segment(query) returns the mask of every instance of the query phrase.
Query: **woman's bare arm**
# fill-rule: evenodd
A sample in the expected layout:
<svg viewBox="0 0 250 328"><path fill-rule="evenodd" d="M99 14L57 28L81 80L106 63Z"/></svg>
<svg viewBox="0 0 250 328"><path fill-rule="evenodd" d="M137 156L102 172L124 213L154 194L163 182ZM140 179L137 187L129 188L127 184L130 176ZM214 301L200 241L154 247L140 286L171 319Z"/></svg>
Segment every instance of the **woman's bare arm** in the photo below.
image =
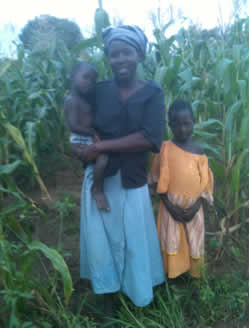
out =
<svg viewBox="0 0 250 328"><path fill-rule="evenodd" d="M88 146L86 149L85 155L85 159L87 162L95 160L100 153L107 152L132 152L149 151L152 149L152 145L143 135L138 132L138 133L131 134L127 136L115 139L101 141Z"/></svg>
<svg viewBox="0 0 250 328"><path fill-rule="evenodd" d="M97 150L100 152L131 152L146 151L151 149L152 145L141 133L137 132L138 133L131 134L127 136L116 139L101 141L100 142L96 144Z"/></svg>

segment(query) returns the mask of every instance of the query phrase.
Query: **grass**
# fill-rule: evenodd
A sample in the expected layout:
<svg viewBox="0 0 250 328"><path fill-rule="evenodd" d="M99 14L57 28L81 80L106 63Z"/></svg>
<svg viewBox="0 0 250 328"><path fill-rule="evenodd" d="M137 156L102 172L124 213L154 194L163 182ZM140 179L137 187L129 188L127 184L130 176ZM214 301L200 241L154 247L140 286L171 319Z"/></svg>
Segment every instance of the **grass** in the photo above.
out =
<svg viewBox="0 0 250 328"><path fill-rule="evenodd" d="M145 308L137 308L129 301L124 296L120 295L120 308L117 319L111 321L118 323L117 327L154 328L158 327L161 328L195 328L200 327L213 328L223 322L228 327L247 327L248 317L248 282L244 280L241 274L231 273L219 278L215 276L209 276L202 281L199 289L196 282L186 276L170 281L156 289L154 302L149 306ZM234 325L230 325L233 321Z"/></svg>
<svg viewBox="0 0 250 328"><path fill-rule="evenodd" d="M100 43L90 47L88 39L75 52L55 51L26 53L22 47L18 46L16 60L0 59L0 83L3 95L0 107L0 138L3 146L0 152L0 327L7 328L31 327L54 328L103 327L102 298L95 296L87 286L82 290L75 290L68 306L64 304L63 285L59 275L50 262L28 247L35 240L41 240L51 250L40 244L40 250L54 255L54 264L58 264L56 250L65 258L75 283L79 276L79 199L82 177L82 167L77 163L78 174L72 175L75 165L69 153L68 134L65 128L62 109L64 97L69 88L69 72L80 48L85 49L91 62L96 63L101 79L106 78L109 70L100 58ZM164 36L164 28L160 26L156 44L149 50L145 64L142 68L142 78L154 79L162 86L167 107L177 96L192 102L196 118L195 137L202 145L208 155L215 178L215 209L209 215L207 231L212 232L219 231L222 218L227 217L227 229L241 224L240 229L221 240L213 236L208 236L206 245L207 263L206 274L197 293L197 282L184 276L156 288L154 301L147 308L136 308L125 296L116 295L117 316L109 320L106 326L113 324L117 327L165 327L246 328L248 319L248 231L246 221L248 215L246 203L248 199L248 111L249 99L247 91L248 85L248 19L237 19L222 33L219 27L212 31L200 31L198 27L192 26L186 30L181 30L174 36L168 39ZM40 185L44 191L43 180L51 195L54 206L42 202L40 192L33 187ZM169 130L166 125L165 138L169 138ZM9 194L16 199L12 203ZM32 202L26 197L31 197L37 204ZM157 199L154 208L157 213Z"/></svg>
<svg viewBox="0 0 250 328"><path fill-rule="evenodd" d="M11 309L11 301L16 298L20 308L16 315L18 324L11 327L39 327L52 328L67 327L71 328L86 327L109 327L113 324L119 328L211 328L243 328L248 326L248 236L247 223L238 232L238 236L232 234L230 239L224 243L220 255L215 262L215 258L219 245L213 237L207 235L206 246L206 264L204 277L201 281L190 278L187 273L176 279L167 280L166 283L154 289L154 300L149 306L142 308L135 307L126 296L119 294L115 295L116 309L116 315L104 323L103 298L93 294L88 284L84 283L79 289L76 285L68 307L64 304L63 286L60 280L60 276L54 271L51 264L41 255L38 261L34 260L34 265L31 275L40 284L39 291L34 287L27 285L27 295L18 295L7 290L1 291L0 300L5 306L0 308L2 321L0 327L10 327ZM47 220L42 220L37 217L32 227L33 238L40 240L50 247L58 250L64 257L68 265L75 286L79 276L79 194L81 179L73 173L65 179L60 179L54 186L50 184L49 191L55 200L54 204L44 203L39 199L35 199ZM20 214L24 221L31 222L34 215L28 208L25 212L22 208ZM210 231L214 222L210 221ZM68 190L67 194L61 190ZM17 211L14 216L19 216ZM213 211L208 215L212 216ZM65 174L69 174L68 169Z"/></svg>
<svg viewBox="0 0 250 328"><path fill-rule="evenodd" d="M167 280L165 284L154 288L154 302L145 308L137 308L125 295L117 294L115 298L117 312L115 318L110 318L107 323L103 324L103 298L93 294L88 284L83 289L75 288L69 308L64 307L56 314L61 317L70 317L76 328L81 322L81 327L109 327L114 323L115 327L124 328L195 328L238 327L242 328L247 327L248 317L248 236L247 226L240 228L241 239L232 237L223 247L220 258L215 262L214 260L218 245L214 244L212 237L207 237L206 250L207 255L204 276L201 281L190 278L187 273L175 279ZM66 259L73 275L73 280L77 281L79 273L79 260L73 250L79 243L79 232L76 228L79 224L79 208L74 205L74 198L68 198L61 194L62 199L57 204L59 222L55 217L55 207L47 208L48 216L52 215L55 221L51 223L51 230L55 231L55 225L62 224L63 231L57 230L57 234L61 233L64 252L68 251ZM65 321L61 318L54 327L64 327ZM45 222L46 229L42 232L41 237L48 232L48 226ZM53 239L49 242L53 246ZM70 233L69 239L65 237ZM54 240L58 240L54 234Z"/></svg>

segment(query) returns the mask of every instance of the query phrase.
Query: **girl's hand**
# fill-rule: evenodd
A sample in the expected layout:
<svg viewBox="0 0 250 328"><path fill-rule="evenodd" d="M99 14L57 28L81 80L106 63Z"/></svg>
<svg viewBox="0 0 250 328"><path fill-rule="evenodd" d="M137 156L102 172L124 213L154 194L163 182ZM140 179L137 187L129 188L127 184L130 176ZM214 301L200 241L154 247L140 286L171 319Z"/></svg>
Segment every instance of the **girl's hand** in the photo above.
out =
<svg viewBox="0 0 250 328"><path fill-rule="evenodd" d="M192 206L184 210L184 215L183 219L184 218L186 223L190 222L194 217L199 210L201 205L201 198L199 198Z"/></svg>
<svg viewBox="0 0 250 328"><path fill-rule="evenodd" d="M160 196L162 200L164 205L171 215L173 219L181 223L185 223L184 216L184 210L180 207L171 203L168 198L167 193L165 194L160 194Z"/></svg>
<svg viewBox="0 0 250 328"><path fill-rule="evenodd" d="M171 205L173 206L172 213L172 217L177 221L183 223L187 222L186 221L184 217L185 215L184 210L180 207L176 205Z"/></svg>

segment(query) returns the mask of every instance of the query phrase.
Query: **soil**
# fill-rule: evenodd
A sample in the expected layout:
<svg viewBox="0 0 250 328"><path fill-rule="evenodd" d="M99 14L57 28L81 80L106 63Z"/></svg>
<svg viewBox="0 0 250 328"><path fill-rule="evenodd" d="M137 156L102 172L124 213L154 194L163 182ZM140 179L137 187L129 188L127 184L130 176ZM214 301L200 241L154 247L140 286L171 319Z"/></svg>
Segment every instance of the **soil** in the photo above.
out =
<svg viewBox="0 0 250 328"><path fill-rule="evenodd" d="M44 179L52 200L48 201L42 199L40 190L34 191L28 195L50 214L47 220L38 219L35 224L34 235L34 239L42 241L48 246L57 247L59 239L60 220L54 207L57 201L63 202L66 196L69 198L71 203L75 204L75 207L70 214L64 220L61 238L62 243L61 245L62 253L70 270L75 291L72 303L72 309L77 311L77 305L83 297L87 298L87 303L92 304L95 308L98 303L102 303L102 300L93 294L89 282L85 280L79 280L80 276L79 268L80 268L80 214L80 202L83 174L83 170L81 166L78 162L72 161L69 168L62 167L49 177ZM209 256L209 272L219 276L233 271L237 271L237 268L227 256L223 253L223 261L218 260L214 262L216 252ZM218 224L212 223L216 220L206 220L206 231L213 231L219 230ZM36 268L36 273L39 274L41 279L50 272L49 265L45 270L42 268ZM206 242L208 247L210 238L207 238ZM246 279L248 279L248 271L246 271ZM224 327L222 323L217 326ZM46 259L44 261L46 267ZM96 308L94 311L96 316ZM232 327L237 327L237 324ZM213 215L212 212L208 214ZM231 327L229 324L227 327Z"/></svg>
<svg viewBox="0 0 250 328"><path fill-rule="evenodd" d="M101 298L92 293L90 282L86 280L80 279L80 203L82 184L84 173L82 166L78 162L73 160L69 168L64 167L56 171L52 176L44 178L45 184L51 197L51 201L44 198L39 189L26 194L39 205L44 212L49 213L48 218L44 220L40 218L36 222L33 228L33 238L42 242L51 247L59 247L61 253L70 270L73 283L74 295L71 299L71 310L76 313L79 309L79 305L84 298L90 307L86 310L86 306L84 312L91 316L93 314L98 321L98 312L96 306L100 309L103 303ZM74 206L70 213L64 217L62 233L60 237L60 219L58 212L55 208L57 202L64 202L67 197ZM42 257L43 265L35 268L34 273L40 276L41 281L46 280L52 271L54 271L47 259ZM100 321L103 315L103 313L99 314Z"/></svg>

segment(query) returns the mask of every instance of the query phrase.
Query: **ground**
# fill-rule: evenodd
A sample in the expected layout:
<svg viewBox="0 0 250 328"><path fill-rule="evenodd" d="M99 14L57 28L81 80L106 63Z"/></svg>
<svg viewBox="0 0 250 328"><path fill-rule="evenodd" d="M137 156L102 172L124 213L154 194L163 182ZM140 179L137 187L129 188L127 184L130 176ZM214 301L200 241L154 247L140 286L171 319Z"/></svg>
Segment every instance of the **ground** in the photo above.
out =
<svg viewBox="0 0 250 328"><path fill-rule="evenodd" d="M79 269L80 265L79 260L80 242L79 238L80 216L80 198L83 175L83 171L81 166L78 162L72 161L69 167L63 167L57 170L57 173L52 176L45 178L47 187L52 198L52 202L42 200L40 191L33 191L30 194L34 200L38 202L48 215L47 221L40 219L36 221L33 235L34 239L39 239L47 245L58 248L63 255L70 270L75 289L71 303L72 311L77 310L78 304L84 296L90 306L87 311L90 316L92 315L91 305L96 308L93 312L93 316L98 319L98 307L102 308L102 300L94 295L91 290L89 283L86 281L79 282ZM235 275L240 274L241 279L248 279L248 264L246 263L242 266L238 266L246 260L247 246L242 248L240 243L239 248L241 253L236 261L224 247L217 261L214 260L216 256L218 248L213 245L214 238L208 237L206 240L206 248L209 250L207 255L208 269L208 274L212 279L210 285L213 291L213 284L215 281L215 288L224 290L217 293L227 293L231 295L229 288L225 282L222 287L216 283L216 279L224 279L225 275ZM221 328L225 327L230 328L241 328L245 327L235 314L232 319L225 322L226 313L225 318L215 319L212 328ZM218 224L213 220L207 220L206 227L208 231L215 231L219 229ZM171 282L171 289L184 288L183 281L181 283L177 282ZM42 268L36 268L42 281L45 273ZM204 294L203 297L207 303L209 298L213 296ZM234 248L240 238L233 236L235 240ZM213 215L213 210L208 210L209 215ZM228 302L234 302L234 298L229 298ZM199 327L210 327L202 324ZM211 302L215 304L216 300L214 298ZM193 327L191 324L186 327ZM204 313L209 310L204 309ZM223 308L222 313L226 312ZM60 212L62 215L60 219ZM210 314L203 314L205 316ZM235 291L237 297L237 291Z"/></svg>

